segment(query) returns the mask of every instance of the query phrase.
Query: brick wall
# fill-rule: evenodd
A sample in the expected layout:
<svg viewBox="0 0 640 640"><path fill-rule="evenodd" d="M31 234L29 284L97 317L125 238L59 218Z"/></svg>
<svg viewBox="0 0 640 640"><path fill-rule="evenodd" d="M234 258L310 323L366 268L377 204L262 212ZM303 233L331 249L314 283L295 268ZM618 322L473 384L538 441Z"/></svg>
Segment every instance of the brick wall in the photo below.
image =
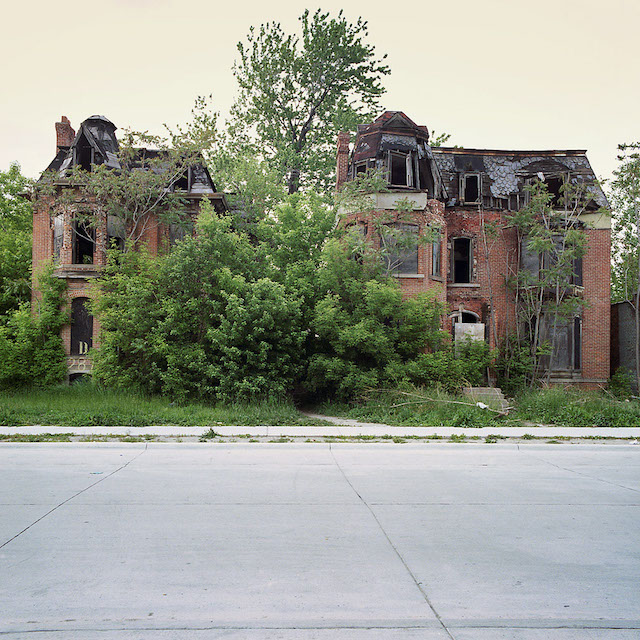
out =
<svg viewBox="0 0 640 640"><path fill-rule="evenodd" d="M610 376L610 258L611 242L609 229L591 229L586 231L588 242L587 250L583 260L583 283L587 305L583 311L582 338L582 371L584 379L605 382Z"/></svg>

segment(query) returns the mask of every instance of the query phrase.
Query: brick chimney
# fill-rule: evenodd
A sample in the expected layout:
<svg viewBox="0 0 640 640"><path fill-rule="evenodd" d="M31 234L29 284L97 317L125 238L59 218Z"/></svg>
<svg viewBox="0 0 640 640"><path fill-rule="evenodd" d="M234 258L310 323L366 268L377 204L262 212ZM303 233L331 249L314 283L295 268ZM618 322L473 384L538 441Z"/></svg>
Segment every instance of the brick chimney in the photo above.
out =
<svg viewBox="0 0 640 640"><path fill-rule="evenodd" d="M349 150L350 134L347 132L339 132L337 139L337 154L336 177L336 190L339 190L347 178L348 170Z"/></svg>
<svg viewBox="0 0 640 640"><path fill-rule="evenodd" d="M65 150L71 146L75 137L75 132L66 116L61 116L61 121L55 123L56 134L57 142L56 140L57 152L65 148Z"/></svg>

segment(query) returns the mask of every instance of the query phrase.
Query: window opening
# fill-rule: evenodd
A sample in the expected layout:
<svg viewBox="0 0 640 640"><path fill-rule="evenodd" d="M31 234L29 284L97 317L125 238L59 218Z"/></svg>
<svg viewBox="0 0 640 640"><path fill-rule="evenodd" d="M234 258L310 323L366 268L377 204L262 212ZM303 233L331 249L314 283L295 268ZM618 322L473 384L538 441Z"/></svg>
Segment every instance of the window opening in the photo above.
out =
<svg viewBox="0 0 640 640"><path fill-rule="evenodd" d="M72 300L71 319L71 355L86 355L92 346L93 324L93 317L88 311L87 306L88 298L76 298Z"/></svg>
<svg viewBox="0 0 640 640"><path fill-rule="evenodd" d="M442 254L441 248L442 236L440 229L435 230L435 237L432 243L432 275L437 276L441 276L442 266L441 262Z"/></svg>
<svg viewBox="0 0 640 640"><path fill-rule="evenodd" d="M367 162L362 162L355 165L355 172L356 176L362 175L366 174L367 170Z"/></svg>
<svg viewBox="0 0 640 640"><path fill-rule="evenodd" d="M555 209L564 208L564 195L562 191L563 189L564 181L562 177L547 177L545 183L549 193L551 196L550 204Z"/></svg>
<svg viewBox="0 0 640 640"><path fill-rule="evenodd" d="M390 184L393 186L401 186L410 187L413 183L413 173L411 163L411 156L412 155L394 152L390 152L390 166L389 170L390 176Z"/></svg>
<svg viewBox="0 0 640 640"><path fill-rule="evenodd" d="M91 171L91 166L94 162L94 151L84 135L80 139L76 148L76 164L82 169L88 172Z"/></svg>
<svg viewBox="0 0 640 640"><path fill-rule="evenodd" d="M73 225L73 264L93 264L94 260L95 236L95 229L91 228L87 223L76 220Z"/></svg>
<svg viewBox="0 0 640 640"><path fill-rule="evenodd" d="M418 274L418 226L413 224L397 223L392 224L384 225L381 236L381 245L384 252L383 254L387 269L398 274Z"/></svg>
<svg viewBox="0 0 640 640"><path fill-rule="evenodd" d="M453 255L452 274L454 283L471 283L472 252L472 242L470 238L457 238L453 240Z"/></svg>
<svg viewBox="0 0 640 640"><path fill-rule="evenodd" d="M435 190L433 176L428 161L424 159L418 161L419 188L422 190L427 192L430 197L434 197Z"/></svg>
<svg viewBox="0 0 640 640"><path fill-rule="evenodd" d="M463 176L463 200L465 204L475 204L479 202L480 191L479 176L478 174L467 174Z"/></svg>
<svg viewBox="0 0 640 640"><path fill-rule="evenodd" d="M177 223L171 223L169 226L169 244L172 248L177 242L182 241L189 235L191 234L193 227L191 220L187 220Z"/></svg>
<svg viewBox="0 0 640 640"><path fill-rule="evenodd" d="M124 221L120 218L116 216L108 216L107 221L107 226L108 240L107 244L108 248L116 248L121 251L124 251L125 245L125 236L126 238Z"/></svg>
<svg viewBox="0 0 640 640"><path fill-rule="evenodd" d="M64 237L64 218L62 214L58 214L54 219L53 239L54 257L55 262L59 263Z"/></svg>
<svg viewBox="0 0 640 640"><path fill-rule="evenodd" d="M187 168L182 176L175 181L173 185L175 191L189 191L189 175L191 169Z"/></svg>

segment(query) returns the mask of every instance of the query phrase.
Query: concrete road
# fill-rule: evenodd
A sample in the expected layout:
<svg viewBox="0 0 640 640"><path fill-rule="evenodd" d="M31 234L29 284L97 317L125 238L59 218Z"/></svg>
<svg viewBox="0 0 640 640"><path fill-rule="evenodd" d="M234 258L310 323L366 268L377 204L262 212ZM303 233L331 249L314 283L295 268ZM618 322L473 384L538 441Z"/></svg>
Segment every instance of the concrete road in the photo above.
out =
<svg viewBox="0 0 640 640"><path fill-rule="evenodd" d="M625 640L640 638L640 448L631 446L408 444L65 444L0 444L0 639L141 640L231 639L404 640Z"/></svg>

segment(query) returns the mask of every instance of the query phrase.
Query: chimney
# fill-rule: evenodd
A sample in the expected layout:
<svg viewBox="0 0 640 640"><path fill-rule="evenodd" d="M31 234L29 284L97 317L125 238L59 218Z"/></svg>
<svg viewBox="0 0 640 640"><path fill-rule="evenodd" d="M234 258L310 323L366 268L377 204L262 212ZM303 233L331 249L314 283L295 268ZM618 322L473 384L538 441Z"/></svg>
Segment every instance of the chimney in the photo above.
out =
<svg viewBox="0 0 640 640"><path fill-rule="evenodd" d="M339 132L337 139L337 154L336 177L336 190L339 190L347 178L348 168L349 150L350 134L347 132Z"/></svg>
<svg viewBox="0 0 640 640"><path fill-rule="evenodd" d="M61 121L55 123L56 134L57 142L56 140L57 152L68 149L72 144L75 137L75 132L66 116L62 116Z"/></svg>

